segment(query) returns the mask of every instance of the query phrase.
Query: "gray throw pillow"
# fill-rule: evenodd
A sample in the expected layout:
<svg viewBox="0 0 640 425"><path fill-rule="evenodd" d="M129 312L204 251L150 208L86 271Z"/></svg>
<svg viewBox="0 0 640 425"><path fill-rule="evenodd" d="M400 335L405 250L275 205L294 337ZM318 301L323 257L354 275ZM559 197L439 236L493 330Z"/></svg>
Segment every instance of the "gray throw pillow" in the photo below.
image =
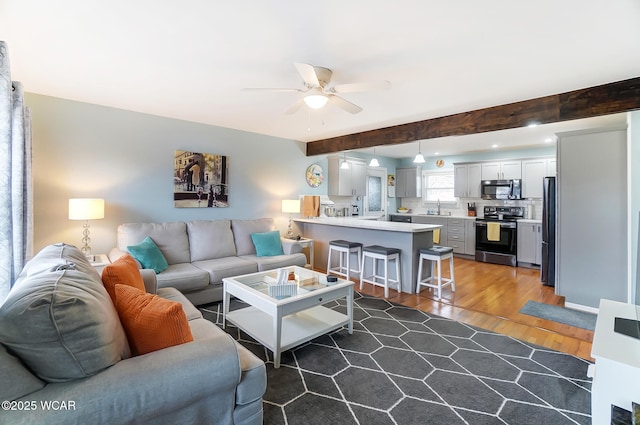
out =
<svg viewBox="0 0 640 425"><path fill-rule="evenodd" d="M0 308L0 341L13 354L19 357L37 376L48 382L61 382L91 376L131 355L125 334L109 296L98 275L78 249L72 246L60 244L47 247L30 261ZM57 257L59 265L51 267L51 259Z"/></svg>

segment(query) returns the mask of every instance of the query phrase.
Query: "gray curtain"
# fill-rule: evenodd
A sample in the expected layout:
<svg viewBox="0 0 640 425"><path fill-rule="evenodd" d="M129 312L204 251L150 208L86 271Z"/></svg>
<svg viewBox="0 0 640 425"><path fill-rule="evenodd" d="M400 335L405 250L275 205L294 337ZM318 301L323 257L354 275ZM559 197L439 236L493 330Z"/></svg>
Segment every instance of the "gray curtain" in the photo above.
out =
<svg viewBox="0 0 640 425"><path fill-rule="evenodd" d="M24 105L24 96L22 84L11 80L7 44L0 40L0 304L4 301L16 277L20 272L25 262L33 253L33 196L31 172L31 121L29 109Z"/></svg>

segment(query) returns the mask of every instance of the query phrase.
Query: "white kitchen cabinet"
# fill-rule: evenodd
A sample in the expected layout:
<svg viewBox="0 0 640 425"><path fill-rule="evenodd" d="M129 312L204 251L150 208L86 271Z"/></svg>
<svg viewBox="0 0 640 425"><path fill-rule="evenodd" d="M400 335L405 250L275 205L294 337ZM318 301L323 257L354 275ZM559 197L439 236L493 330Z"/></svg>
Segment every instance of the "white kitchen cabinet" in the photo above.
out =
<svg viewBox="0 0 640 425"><path fill-rule="evenodd" d="M396 197L409 197L418 198L422 196L421 189L422 186L421 181L421 170L417 167L413 167L409 168L396 168Z"/></svg>
<svg viewBox="0 0 640 425"><path fill-rule="evenodd" d="M447 241L446 246L453 248L453 252L460 254L465 254L466 234L465 219L455 218L447 218Z"/></svg>
<svg viewBox="0 0 640 425"><path fill-rule="evenodd" d="M522 179L522 169L521 171L522 161L516 160L518 161L489 162L481 164L481 179L484 180Z"/></svg>
<svg viewBox="0 0 640 425"><path fill-rule="evenodd" d="M519 262L539 265L541 262L542 240L541 236L542 232L542 227L541 223L527 222L519 222L517 224L517 261Z"/></svg>
<svg viewBox="0 0 640 425"><path fill-rule="evenodd" d="M475 256L475 219L471 218L465 218L438 216L416 215L412 217L412 223L431 224L441 225L440 232L440 241L438 245L447 246L453 248L454 253Z"/></svg>
<svg viewBox="0 0 640 425"><path fill-rule="evenodd" d="M454 164L454 196L461 198L481 198L481 164Z"/></svg>
<svg viewBox="0 0 640 425"><path fill-rule="evenodd" d="M340 168L343 158L337 157L328 157L328 183L327 194L330 196L357 196L364 195L366 190L366 164L363 162L348 160L347 161L351 166L347 169Z"/></svg>
<svg viewBox="0 0 640 425"><path fill-rule="evenodd" d="M529 199L542 198L543 194L543 183L544 177L548 176L548 159L544 158L538 158L522 161L522 197Z"/></svg>
<svg viewBox="0 0 640 425"><path fill-rule="evenodd" d="M556 158L549 158L547 164L547 176L556 176L557 174L557 162Z"/></svg>
<svg viewBox="0 0 640 425"><path fill-rule="evenodd" d="M355 161L351 163L352 177L352 187L354 196L361 196L366 195L367 164L360 162L355 162Z"/></svg>
<svg viewBox="0 0 640 425"><path fill-rule="evenodd" d="M536 247L535 254L535 260L534 264L541 265L542 263L542 224L540 223L536 223L536 239L535 243Z"/></svg>
<svg viewBox="0 0 640 425"><path fill-rule="evenodd" d="M476 226L475 228L476 223L475 219L466 219L465 222L465 254L475 256L476 232Z"/></svg>

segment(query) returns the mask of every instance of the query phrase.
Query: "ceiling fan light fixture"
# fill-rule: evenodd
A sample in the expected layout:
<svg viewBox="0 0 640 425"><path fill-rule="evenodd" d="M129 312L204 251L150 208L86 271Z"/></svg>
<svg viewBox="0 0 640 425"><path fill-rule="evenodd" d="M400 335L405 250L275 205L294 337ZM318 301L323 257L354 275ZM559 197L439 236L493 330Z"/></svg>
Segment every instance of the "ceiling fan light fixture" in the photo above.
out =
<svg viewBox="0 0 640 425"><path fill-rule="evenodd" d="M327 96L320 94L313 94L304 97L304 101L307 106L313 109L319 109L326 105L327 101L329 100Z"/></svg>

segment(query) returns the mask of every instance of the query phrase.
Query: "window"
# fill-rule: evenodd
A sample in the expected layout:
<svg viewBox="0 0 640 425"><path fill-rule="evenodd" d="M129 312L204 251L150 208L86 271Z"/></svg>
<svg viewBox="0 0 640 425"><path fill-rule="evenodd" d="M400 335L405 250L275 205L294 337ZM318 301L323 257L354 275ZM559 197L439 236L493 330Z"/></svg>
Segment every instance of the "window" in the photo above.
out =
<svg viewBox="0 0 640 425"><path fill-rule="evenodd" d="M441 204L446 203L450 203L457 204L457 199L454 195L454 175L453 170L449 171L424 171L422 175L423 179L423 188L424 186L423 199L423 203L435 203L439 200Z"/></svg>

